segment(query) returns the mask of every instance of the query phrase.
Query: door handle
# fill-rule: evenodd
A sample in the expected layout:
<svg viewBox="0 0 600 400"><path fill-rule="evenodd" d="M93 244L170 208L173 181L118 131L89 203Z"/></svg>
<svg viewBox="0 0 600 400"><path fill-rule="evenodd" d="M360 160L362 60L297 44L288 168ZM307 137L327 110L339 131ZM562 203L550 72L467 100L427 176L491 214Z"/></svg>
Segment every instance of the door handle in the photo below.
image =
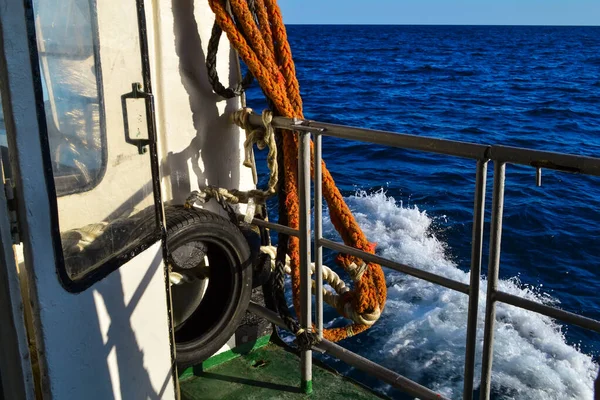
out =
<svg viewBox="0 0 600 400"><path fill-rule="evenodd" d="M153 102L153 96L151 93L147 93L142 90L142 85L138 82L136 82L132 84L132 91L121 96L124 124L125 141L128 143L137 147L140 155L144 154L148 151L147 147L150 143L150 139L146 138L132 138L130 132L127 107L127 99L143 99L147 102Z"/></svg>

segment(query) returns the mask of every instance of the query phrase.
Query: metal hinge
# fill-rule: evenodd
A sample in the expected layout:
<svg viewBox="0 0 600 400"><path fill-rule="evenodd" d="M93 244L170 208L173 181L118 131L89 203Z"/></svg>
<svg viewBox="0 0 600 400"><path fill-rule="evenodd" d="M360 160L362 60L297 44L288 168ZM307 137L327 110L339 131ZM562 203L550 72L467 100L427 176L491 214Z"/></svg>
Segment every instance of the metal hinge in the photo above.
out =
<svg viewBox="0 0 600 400"><path fill-rule="evenodd" d="M6 179L4 185L10 223L10 228L12 240L13 244L21 244L20 236L18 220L17 211L17 204L15 192L15 188L12 183L10 179Z"/></svg>

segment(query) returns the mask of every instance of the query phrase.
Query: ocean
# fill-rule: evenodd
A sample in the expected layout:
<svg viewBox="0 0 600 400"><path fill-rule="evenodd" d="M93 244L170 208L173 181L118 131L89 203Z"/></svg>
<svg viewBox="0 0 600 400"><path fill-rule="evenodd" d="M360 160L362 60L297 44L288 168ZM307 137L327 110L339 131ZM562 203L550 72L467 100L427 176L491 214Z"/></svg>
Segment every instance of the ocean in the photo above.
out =
<svg viewBox="0 0 600 400"><path fill-rule="evenodd" d="M600 157L600 27L429 26L296 26L287 26L307 118L327 122L478 143L500 144ZM325 137L323 157L369 240L376 242L379 255L468 283L475 174L475 161L429 154ZM544 170L542 187L536 187L535 169L508 164L500 277L500 289L593 318L600 319L600 242L600 182L599 178ZM387 269L388 302L381 319L370 331L344 341L342 345L451 398L461 398L467 314L467 296ZM498 305L492 381L494 399L591 399L600 356L600 338L597 334L507 305ZM489 239L493 162L488 167L487 203L475 382L479 388ZM323 358L338 370L398 400L408 397L331 358ZM247 105L259 112L267 106L256 83L247 93ZM262 186L266 183L265 153L257 152ZM325 310L329 326L342 322L334 312ZM327 238L339 238L330 224L324 225ZM270 217L276 221L277 207L270 202ZM333 266L333 254L326 254L326 263Z"/></svg>

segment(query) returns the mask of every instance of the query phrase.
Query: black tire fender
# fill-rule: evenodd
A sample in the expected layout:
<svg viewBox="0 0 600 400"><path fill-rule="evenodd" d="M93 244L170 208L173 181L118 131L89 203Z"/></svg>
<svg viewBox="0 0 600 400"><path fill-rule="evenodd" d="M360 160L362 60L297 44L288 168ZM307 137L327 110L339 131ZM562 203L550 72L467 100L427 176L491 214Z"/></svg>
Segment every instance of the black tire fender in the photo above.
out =
<svg viewBox="0 0 600 400"><path fill-rule="evenodd" d="M182 296L180 287L176 285L171 286L173 307L189 306L190 302L198 301L199 305L188 318L175 328L176 360L179 367L184 368L197 364L207 359L222 347L230 339L241 322L247 309L252 289L252 258L248 243L238 227L226 218L206 210L198 209L187 209L181 206L166 206L165 210L167 235L167 243L171 259L181 246L190 246L196 243L203 243L209 262L210 274L206 290L201 300L194 300L194 296L189 296L189 291Z"/></svg>

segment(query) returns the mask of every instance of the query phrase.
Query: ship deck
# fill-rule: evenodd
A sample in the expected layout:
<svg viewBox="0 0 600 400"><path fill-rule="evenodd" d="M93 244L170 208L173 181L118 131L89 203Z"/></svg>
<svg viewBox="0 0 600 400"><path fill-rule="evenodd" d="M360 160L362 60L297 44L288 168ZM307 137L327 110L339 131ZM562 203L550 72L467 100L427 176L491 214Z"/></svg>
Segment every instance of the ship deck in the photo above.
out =
<svg viewBox="0 0 600 400"><path fill-rule="evenodd" d="M274 344L269 344L220 365L204 368L197 368L192 372L183 375L180 379L181 399L186 400L212 399L216 400L261 399L297 399L308 398L333 400L338 399L350 400L355 399L381 399L382 397L334 372L316 363L313 364L313 393L309 395L304 394L300 389L300 371L299 364L300 360L298 356Z"/></svg>

